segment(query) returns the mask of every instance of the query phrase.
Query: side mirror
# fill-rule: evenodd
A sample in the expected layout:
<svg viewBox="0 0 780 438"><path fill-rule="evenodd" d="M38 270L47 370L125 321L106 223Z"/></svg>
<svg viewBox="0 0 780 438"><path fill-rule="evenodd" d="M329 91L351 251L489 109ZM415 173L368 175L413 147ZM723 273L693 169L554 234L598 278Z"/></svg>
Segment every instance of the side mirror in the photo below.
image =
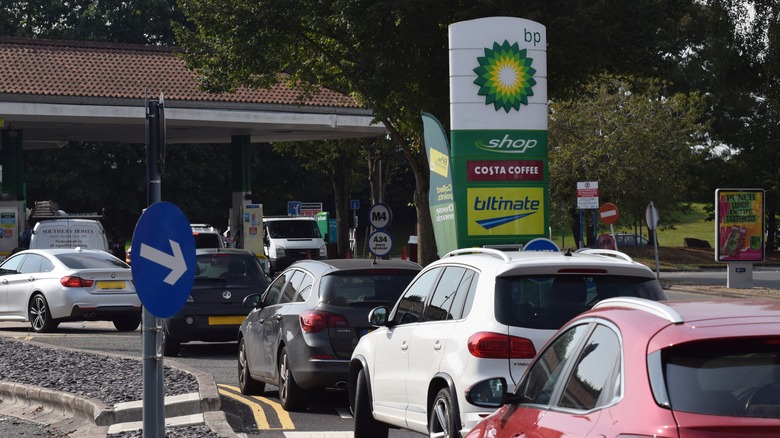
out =
<svg viewBox="0 0 780 438"><path fill-rule="evenodd" d="M507 395L507 383L504 377L498 377L480 381L470 387L466 392L466 400L471 404L479 407L492 408L497 408L505 404Z"/></svg>
<svg viewBox="0 0 780 438"><path fill-rule="evenodd" d="M374 308L370 312L368 318L369 324L375 327L379 327L384 326L387 324L389 310L386 306L382 306Z"/></svg>
<svg viewBox="0 0 780 438"><path fill-rule="evenodd" d="M256 308L260 307L261 303L262 303L260 299L262 294L256 293L249 295L245 297L243 301L243 305L250 308Z"/></svg>

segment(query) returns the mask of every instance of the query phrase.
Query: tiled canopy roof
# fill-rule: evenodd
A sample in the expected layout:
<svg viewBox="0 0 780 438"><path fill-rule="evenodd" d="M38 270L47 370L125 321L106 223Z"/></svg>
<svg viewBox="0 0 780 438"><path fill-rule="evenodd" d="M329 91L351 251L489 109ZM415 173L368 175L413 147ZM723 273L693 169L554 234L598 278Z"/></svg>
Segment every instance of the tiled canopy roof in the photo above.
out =
<svg viewBox="0 0 780 438"><path fill-rule="evenodd" d="M154 99L162 92L166 100L243 103L250 104L300 105L298 92L283 85L261 90L241 89L234 93L213 94L198 89L195 73L186 69L184 63L172 49L134 45L10 38L0 38L0 94L21 95L56 96L78 98L141 99L148 97ZM302 106L353 108L362 108L352 98L324 89L304 102Z"/></svg>

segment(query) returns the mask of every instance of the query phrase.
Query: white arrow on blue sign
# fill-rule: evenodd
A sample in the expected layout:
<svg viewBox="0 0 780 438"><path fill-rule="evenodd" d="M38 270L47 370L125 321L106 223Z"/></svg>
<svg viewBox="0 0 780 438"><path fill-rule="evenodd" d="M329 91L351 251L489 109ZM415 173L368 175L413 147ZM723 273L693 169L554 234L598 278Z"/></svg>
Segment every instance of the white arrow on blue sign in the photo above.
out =
<svg viewBox="0 0 780 438"><path fill-rule="evenodd" d="M191 227L187 218L176 205L166 202L158 202L153 204L141 215L134 231L131 248L132 263L131 268L136 290L142 303L151 314L161 318L166 318L175 315L183 306L192 289L196 268L195 245Z"/></svg>

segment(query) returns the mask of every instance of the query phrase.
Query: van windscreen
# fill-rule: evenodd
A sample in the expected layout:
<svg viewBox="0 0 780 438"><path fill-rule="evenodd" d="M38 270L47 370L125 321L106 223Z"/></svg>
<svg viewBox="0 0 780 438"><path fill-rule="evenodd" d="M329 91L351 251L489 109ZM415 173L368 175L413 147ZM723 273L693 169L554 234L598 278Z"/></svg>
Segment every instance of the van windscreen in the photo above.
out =
<svg viewBox="0 0 780 438"><path fill-rule="evenodd" d="M281 221L268 221L266 224L270 238L321 238L318 226L314 220L283 220Z"/></svg>

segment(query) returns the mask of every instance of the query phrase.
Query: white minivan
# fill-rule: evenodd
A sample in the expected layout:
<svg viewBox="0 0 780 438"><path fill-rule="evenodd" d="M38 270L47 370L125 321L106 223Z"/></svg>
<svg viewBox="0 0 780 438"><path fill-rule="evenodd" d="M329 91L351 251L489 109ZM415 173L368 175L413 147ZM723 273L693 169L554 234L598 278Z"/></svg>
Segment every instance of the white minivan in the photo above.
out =
<svg viewBox="0 0 780 438"><path fill-rule="evenodd" d="M263 240L265 252L270 262L270 275L280 272L297 260L310 259L327 259L327 247L314 217L263 217Z"/></svg>
<svg viewBox="0 0 780 438"><path fill-rule="evenodd" d="M58 219L41 220L34 226L29 249L36 249L73 248L80 247L84 249L95 249L110 252L108 240L103 226L100 221L89 219L56 218Z"/></svg>

